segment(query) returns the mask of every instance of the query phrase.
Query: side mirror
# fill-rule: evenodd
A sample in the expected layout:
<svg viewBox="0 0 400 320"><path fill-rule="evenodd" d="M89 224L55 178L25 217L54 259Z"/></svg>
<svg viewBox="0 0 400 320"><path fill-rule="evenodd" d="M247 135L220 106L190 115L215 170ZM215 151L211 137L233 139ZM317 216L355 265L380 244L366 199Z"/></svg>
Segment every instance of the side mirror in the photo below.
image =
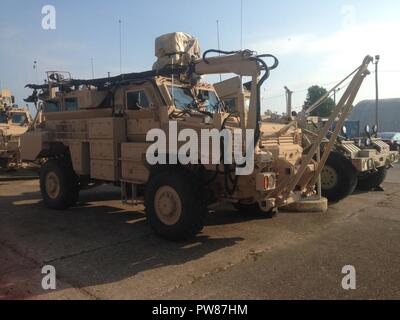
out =
<svg viewBox="0 0 400 320"><path fill-rule="evenodd" d="M297 115L298 115L296 111L292 111L291 115L293 116L291 117L297 117Z"/></svg>

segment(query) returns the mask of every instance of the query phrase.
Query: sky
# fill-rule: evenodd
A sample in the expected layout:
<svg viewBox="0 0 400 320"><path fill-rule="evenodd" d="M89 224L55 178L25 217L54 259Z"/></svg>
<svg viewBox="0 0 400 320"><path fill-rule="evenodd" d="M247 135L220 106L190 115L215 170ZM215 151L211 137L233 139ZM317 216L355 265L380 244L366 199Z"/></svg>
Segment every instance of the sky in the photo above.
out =
<svg viewBox="0 0 400 320"><path fill-rule="evenodd" d="M178 31L189 33L197 38L203 51L218 47L217 27L219 20L220 44L221 50L237 50L243 48L276 55L280 61L279 67L272 72L262 91L262 108L280 112L285 111L284 85L294 91L293 97L295 109L300 109L305 99L308 86L319 85L329 88L357 67L366 55L380 55L379 71L380 98L400 98L399 86L400 68L400 0L371 1L367 0L334 0L330 1L302 0L273 1L265 0L208 0L196 1L172 0L168 1L152 0L76 1L48 0L44 1L2 0L0 15L0 87L12 90L19 104L26 105L23 101L31 92L23 87L28 83L42 83L47 70L59 70L71 72L73 78L92 78L92 60L95 77L120 74L119 20L121 20L122 40L122 73L150 70L155 61L154 50L154 38L166 33ZM55 30L43 30L42 25L42 7L51 4L56 10ZM366 79L356 101L375 98L374 73ZM37 69L33 68L33 61L37 61Z"/></svg>

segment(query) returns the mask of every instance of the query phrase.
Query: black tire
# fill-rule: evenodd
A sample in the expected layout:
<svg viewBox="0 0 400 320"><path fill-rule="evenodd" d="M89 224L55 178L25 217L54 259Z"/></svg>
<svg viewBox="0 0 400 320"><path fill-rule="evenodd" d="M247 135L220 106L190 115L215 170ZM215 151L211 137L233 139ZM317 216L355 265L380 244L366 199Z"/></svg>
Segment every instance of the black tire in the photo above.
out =
<svg viewBox="0 0 400 320"><path fill-rule="evenodd" d="M73 170L72 166L69 161L62 159L53 159L46 162L46 164L41 168L40 175L40 189L44 203L49 209L63 210L75 205L79 196L79 187L78 178ZM52 195L50 191L47 190L46 185L46 180L50 174L57 178L55 184L60 190Z"/></svg>
<svg viewBox="0 0 400 320"><path fill-rule="evenodd" d="M194 236L202 230L204 225L204 219L207 212L207 206L200 186L194 178L192 173L184 169L174 168L164 168L163 170L159 170L154 174L152 174L145 190L145 205L148 222L156 233L162 237L170 240L177 241L185 240ZM166 188L175 193L176 199L180 207L179 214L175 214L176 221L168 223L162 220L162 213L160 208L161 204L158 204L156 209L156 198L159 197L157 193L160 189L160 192ZM158 209L160 216L157 214Z"/></svg>
<svg viewBox="0 0 400 320"><path fill-rule="evenodd" d="M331 152L326 162L322 174L321 172L322 185L321 187L322 191L322 195L327 198L331 202L337 202L347 197L353 193L357 185L358 177L358 173L350 161L339 152Z"/></svg>
<svg viewBox="0 0 400 320"><path fill-rule="evenodd" d="M357 188L362 191L369 191L374 189L378 187L383 183L386 178L387 174L387 168L385 167L380 167L374 172L364 174L360 174L358 178L358 183Z"/></svg>
<svg viewBox="0 0 400 320"><path fill-rule="evenodd" d="M234 203L233 205L238 212L242 215L246 215L250 216L251 215L258 216L262 216L268 219L270 219L274 217L278 214L278 209L276 208L271 209L270 211L266 212L260 209L258 203L248 204L238 203Z"/></svg>

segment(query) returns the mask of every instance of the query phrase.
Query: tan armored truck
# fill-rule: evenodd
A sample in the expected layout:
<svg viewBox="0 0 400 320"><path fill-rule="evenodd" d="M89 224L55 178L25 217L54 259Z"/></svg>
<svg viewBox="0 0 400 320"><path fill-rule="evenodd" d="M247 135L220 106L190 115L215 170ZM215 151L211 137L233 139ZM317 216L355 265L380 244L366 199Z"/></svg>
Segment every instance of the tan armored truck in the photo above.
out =
<svg viewBox="0 0 400 320"><path fill-rule="evenodd" d="M346 138L346 128L343 126L340 134L338 135L333 147L321 172L321 192L324 197L333 202L341 200L354 192L356 187L361 190L370 190L378 187L385 179L387 170L393 162L398 161L398 153L390 151L388 145L376 137L377 128L366 128L365 137L356 141ZM249 109L250 93L251 83L245 83L242 87L239 76L214 84L218 94L229 110L236 111L245 117ZM323 100L319 100L307 113L307 118L306 125L300 121L298 125L302 128L303 147L305 151L313 144L318 137L318 133L322 130L328 120L308 115L319 106ZM288 116L271 118L271 116L265 116L263 119L263 125L280 120L283 123L289 123L293 117ZM291 102L290 91L286 87L285 89L290 92L287 100L287 115L291 115ZM323 151L329 140L324 138L321 142L321 150Z"/></svg>
<svg viewBox="0 0 400 320"><path fill-rule="evenodd" d="M353 193L357 189L361 191L369 191L375 189L379 189L386 177L387 171L394 163L398 161L398 153L391 151L389 146L380 139L375 136L376 132L372 133L369 125L365 129L365 133L364 137L353 139L348 138L346 134L347 129L343 125L340 136L337 139L333 149L321 173L322 181L322 194L331 201L339 201ZM309 117L306 134L307 144L311 141L325 120L317 117ZM320 146L324 149L324 141ZM374 132L376 130L374 125Z"/></svg>
<svg viewBox="0 0 400 320"><path fill-rule="evenodd" d="M15 104L14 98L9 90L2 90L0 94L0 167L7 168L18 163L19 159L19 137L27 131L32 122L32 118L29 111L26 109L18 108Z"/></svg>
<svg viewBox="0 0 400 320"><path fill-rule="evenodd" d="M391 151L389 146L377 137L378 129L376 125L372 127L366 125L364 136L356 139L349 139L347 136L347 128L342 124L339 134L334 144L333 148L321 173L322 183L322 194L331 201L339 201L353 193L356 188L362 191L369 191L375 189L379 190L387 175L387 170L391 167L393 163L399 161L399 156L397 152ZM311 113L320 106L323 101L329 96L332 91L338 88L339 84L332 89L320 99L303 114L299 116L301 125L303 129L306 145L312 144L314 139L325 123L327 119L309 116ZM326 142L321 142L321 148L324 149Z"/></svg>
<svg viewBox="0 0 400 320"><path fill-rule="evenodd" d="M43 112L43 122L33 130L25 134L21 139L23 160L41 163L40 186L44 204L52 209L65 209L75 204L80 190L93 184L107 182L121 185L123 199L138 200L143 191L147 218L156 233L169 239L180 240L198 233L202 228L208 204L224 201L232 203L240 210L255 211L270 217L276 213L276 209L315 194L315 169L318 165L313 159L314 150L305 156L301 147L301 133L296 127L278 123L265 126L260 124L260 89L272 70L278 66L278 60L271 55L257 55L249 50L229 52L208 49L201 58L197 40L183 32L163 35L156 40L156 55L159 59L151 71L127 74L107 78L86 80L71 79L69 75L50 71L46 85L27 85L34 90L30 100L35 101ZM201 75L234 73L242 77L251 77L252 86L247 121L242 120L240 114L228 111L216 93L213 85L201 81ZM222 135L215 139L202 136L204 132L233 134L240 145L235 150L227 147L231 140ZM198 147L199 153L184 148L189 141ZM237 150L244 156L244 161L236 161ZM249 173L238 172L247 167L253 168ZM235 137L240 132L247 142ZM194 133L203 139L189 138ZM262 58L273 60L270 66ZM219 56L209 57L210 53L218 53ZM234 162L228 160L234 153Z"/></svg>

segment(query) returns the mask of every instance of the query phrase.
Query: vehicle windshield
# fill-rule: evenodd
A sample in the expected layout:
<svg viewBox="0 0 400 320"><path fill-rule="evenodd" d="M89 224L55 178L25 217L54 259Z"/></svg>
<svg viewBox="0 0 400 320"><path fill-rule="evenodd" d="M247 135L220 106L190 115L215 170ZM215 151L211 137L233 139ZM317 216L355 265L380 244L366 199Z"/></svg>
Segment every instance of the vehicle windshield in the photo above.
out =
<svg viewBox="0 0 400 320"><path fill-rule="evenodd" d="M378 137L384 140L391 140L395 137L395 133L380 133L379 132Z"/></svg>
<svg viewBox="0 0 400 320"><path fill-rule="evenodd" d="M192 105L192 106L196 105L196 102L190 89L188 88L181 87L175 86L168 86L168 90L172 98L174 104L177 109L184 110L188 105Z"/></svg>
<svg viewBox="0 0 400 320"><path fill-rule="evenodd" d="M15 124L23 125L26 121L26 114L24 113L13 113L11 119L12 123Z"/></svg>
<svg viewBox="0 0 400 320"><path fill-rule="evenodd" d="M217 96L215 92L213 91L203 90L199 90L199 95L201 98L206 112L214 113L218 111L219 101Z"/></svg>

